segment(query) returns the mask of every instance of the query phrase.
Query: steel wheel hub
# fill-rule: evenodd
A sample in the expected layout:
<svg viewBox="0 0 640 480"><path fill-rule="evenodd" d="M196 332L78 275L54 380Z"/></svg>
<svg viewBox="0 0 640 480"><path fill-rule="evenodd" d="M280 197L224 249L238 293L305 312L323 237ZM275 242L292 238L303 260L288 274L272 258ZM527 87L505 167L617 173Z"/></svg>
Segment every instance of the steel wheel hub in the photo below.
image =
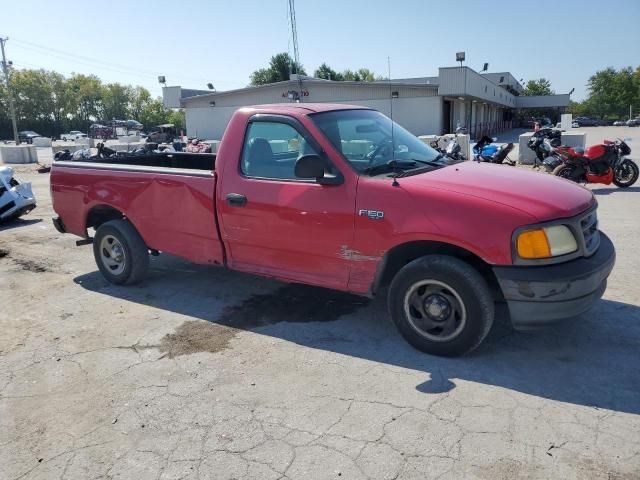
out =
<svg viewBox="0 0 640 480"><path fill-rule="evenodd" d="M457 291L447 284L438 280L426 279L415 283L407 290L404 300L404 309L407 320L413 329L420 335L431 341L441 342L450 341L459 335L466 325L467 314L465 305Z"/></svg>
<svg viewBox="0 0 640 480"><path fill-rule="evenodd" d="M451 312L451 306L448 300L443 295L437 294L432 294L425 297L423 308L426 314L429 318L435 321L443 321L447 319Z"/></svg>
<svg viewBox="0 0 640 480"><path fill-rule="evenodd" d="M124 271L126 264L126 256L124 248L118 239L111 235L107 235L100 241L100 254L103 265L113 274L118 275Z"/></svg>

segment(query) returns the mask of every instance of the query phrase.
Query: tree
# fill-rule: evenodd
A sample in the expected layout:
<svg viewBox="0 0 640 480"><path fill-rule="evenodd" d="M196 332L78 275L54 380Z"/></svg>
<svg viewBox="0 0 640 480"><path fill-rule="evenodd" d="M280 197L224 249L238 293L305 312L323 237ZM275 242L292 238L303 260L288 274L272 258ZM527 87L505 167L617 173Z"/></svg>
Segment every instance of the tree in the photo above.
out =
<svg viewBox="0 0 640 480"><path fill-rule="evenodd" d="M143 87L138 86L131 89L129 110L132 118L137 119L140 115L144 107L147 103L151 101L151 94L147 89Z"/></svg>
<svg viewBox="0 0 640 480"><path fill-rule="evenodd" d="M54 125L53 136L57 136L61 134L66 127L65 122L69 100L68 95L68 91L65 78L63 75L56 72L48 72L47 80L49 84L52 95L53 115Z"/></svg>
<svg viewBox="0 0 640 480"><path fill-rule="evenodd" d="M529 80L526 84L521 95L526 96L551 95L555 94L551 87L551 82L547 79L542 78L535 80Z"/></svg>
<svg viewBox="0 0 640 480"><path fill-rule="evenodd" d="M337 78L337 80L351 81L366 82L371 82L384 79L383 77L375 75L372 71L366 68L361 68L355 71L348 69L344 70L343 74L338 74L340 78Z"/></svg>
<svg viewBox="0 0 640 480"><path fill-rule="evenodd" d="M181 130L186 131L186 124L185 113L183 109L177 110L167 110L167 119L166 123L170 123L175 125L176 131L179 133Z"/></svg>
<svg viewBox="0 0 640 480"><path fill-rule="evenodd" d="M304 68L301 64L295 62L288 53L280 53L271 57L269 63L269 67L260 69L253 72L250 77L251 85L261 85L289 80L291 74L295 74L306 75Z"/></svg>
<svg viewBox="0 0 640 480"><path fill-rule="evenodd" d="M91 122L96 121L102 118L103 108L102 96L104 91L101 80L97 76L93 75L74 74L67 82L67 88L69 100L68 107L69 116L72 121L71 125L75 128L82 130L86 130Z"/></svg>
<svg viewBox="0 0 640 480"><path fill-rule="evenodd" d="M165 109L161 98L153 98L146 88L113 83L104 85L99 78L93 75L83 75L75 74L68 78L56 72L43 70L12 70L10 72L10 80L16 101L17 115L20 129L31 129L46 136L58 136L66 130L75 129L86 131L89 125L94 122L114 119L136 119L148 127L165 123L174 123L179 131L185 127L184 111ZM8 112L8 94L5 83L0 81L0 138L11 138L12 128Z"/></svg>
<svg viewBox="0 0 640 480"><path fill-rule="evenodd" d="M623 116L628 115L629 110L629 106L633 106L640 99L639 94L638 84L633 70L630 66L625 68L621 68L616 74L613 86L613 113L617 116Z"/></svg>
<svg viewBox="0 0 640 480"><path fill-rule="evenodd" d="M112 83L104 86L102 94L102 114L105 120L118 119L127 119L130 115L130 111L129 107L132 99L132 91L131 87L116 83Z"/></svg>
<svg viewBox="0 0 640 480"><path fill-rule="evenodd" d="M314 77L328 80L339 81L344 81L344 75L334 70L325 63L322 63L314 73Z"/></svg>
<svg viewBox="0 0 640 480"><path fill-rule="evenodd" d="M567 113L571 113L574 117L583 116L587 114L587 110L584 102L575 102L571 100L570 99L567 109Z"/></svg>

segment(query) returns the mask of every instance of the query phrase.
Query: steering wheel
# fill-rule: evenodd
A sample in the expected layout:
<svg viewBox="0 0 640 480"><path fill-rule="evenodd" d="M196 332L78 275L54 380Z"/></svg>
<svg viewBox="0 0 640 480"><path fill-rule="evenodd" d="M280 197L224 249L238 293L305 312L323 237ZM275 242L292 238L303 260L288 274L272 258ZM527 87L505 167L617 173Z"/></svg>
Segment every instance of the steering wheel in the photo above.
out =
<svg viewBox="0 0 640 480"><path fill-rule="evenodd" d="M393 140L390 138L386 138L379 143L374 145L374 149L370 152L365 155L365 157L368 161L368 166L371 166L375 158L379 155L384 152L385 148L387 150L389 149L389 145Z"/></svg>

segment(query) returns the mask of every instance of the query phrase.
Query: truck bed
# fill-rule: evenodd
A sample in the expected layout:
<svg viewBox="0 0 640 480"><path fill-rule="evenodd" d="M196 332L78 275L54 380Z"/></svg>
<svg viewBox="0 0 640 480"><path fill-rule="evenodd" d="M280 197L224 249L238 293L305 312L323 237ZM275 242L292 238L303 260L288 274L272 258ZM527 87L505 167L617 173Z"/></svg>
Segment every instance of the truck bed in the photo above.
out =
<svg viewBox="0 0 640 480"><path fill-rule="evenodd" d="M176 152L174 153L154 153L142 155L132 155L128 154L122 155L118 155L106 158L92 158L87 161L94 163L114 165L149 166L153 167L170 168L191 169L213 171L215 167L216 154ZM74 163L83 161L75 161Z"/></svg>
<svg viewBox="0 0 640 480"><path fill-rule="evenodd" d="M109 212L119 212L131 221L151 249L173 254L203 264L223 264L224 253L216 228L215 191L216 176L214 169L216 156L212 154L169 153L142 155L122 155L106 158L92 158L85 161L54 161L51 172L51 187L55 210L63 220L66 231L85 237L89 235L87 228L95 225L95 216Z"/></svg>

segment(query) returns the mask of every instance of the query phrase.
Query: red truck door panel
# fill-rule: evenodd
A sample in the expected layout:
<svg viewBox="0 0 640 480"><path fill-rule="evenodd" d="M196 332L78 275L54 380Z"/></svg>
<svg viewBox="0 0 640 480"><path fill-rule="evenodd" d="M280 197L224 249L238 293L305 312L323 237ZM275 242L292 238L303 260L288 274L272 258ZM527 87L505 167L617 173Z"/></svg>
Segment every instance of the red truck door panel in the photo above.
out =
<svg viewBox="0 0 640 480"><path fill-rule="evenodd" d="M302 126L292 119L279 119L269 115L265 120L249 122L240 159L226 158L224 179L218 186L217 200L222 236L226 249L230 268L343 290L347 288L349 272L349 260L345 252L353 240L354 210L356 189L354 183L347 181L339 185L321 185L313 181L296 178L294 168L296 159L303 154L321 154L319 147Z"/></svg>
<svg viewBox="0 0 640 480"><path fill-rule="evenodd" d="M108 206L124 212L134 225L150 248L183 257L197 263L222 263L223 255L215 224L215 214L213 201L215 180L213 172L118 165L89 164L91 168L80 162L61 162L52 171L52 187L56 211L63 219L68 230L79 235L84 235L88 213L93 207Z"/></svg>

